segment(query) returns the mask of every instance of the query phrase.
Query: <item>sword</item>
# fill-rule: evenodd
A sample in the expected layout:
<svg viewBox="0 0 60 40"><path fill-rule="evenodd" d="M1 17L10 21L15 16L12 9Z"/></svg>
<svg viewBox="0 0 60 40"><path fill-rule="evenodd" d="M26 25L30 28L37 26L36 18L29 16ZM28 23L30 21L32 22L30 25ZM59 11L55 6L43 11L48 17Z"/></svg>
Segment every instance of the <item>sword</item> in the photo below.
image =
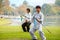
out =
<svg viewBox="0 0 60 40"><path fill-rule="evenodd" d="M50 34L51 32L51 31L45 27L44 27ZM43 23L40 21L39 22L37 18L36 18L35 18L39 23Z"/></svg>
<svg viewBox="0 0 60 40"><path fill-rule="evenodd" d="M50 30L45 27L44 28L50 33L52 33Z"/></svg>

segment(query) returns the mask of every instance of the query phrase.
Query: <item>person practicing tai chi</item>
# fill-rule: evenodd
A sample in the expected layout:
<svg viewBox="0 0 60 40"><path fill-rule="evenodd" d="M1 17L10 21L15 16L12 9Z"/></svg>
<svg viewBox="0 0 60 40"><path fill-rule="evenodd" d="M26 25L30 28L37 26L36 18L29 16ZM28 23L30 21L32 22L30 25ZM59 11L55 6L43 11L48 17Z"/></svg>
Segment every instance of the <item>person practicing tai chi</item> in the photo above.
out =
<svg viewBox="0 0 60 40"><path fill-rule="evenodd" d="M40 6L36 6L36 11L33 15L32 20L33 25L29 31L31 36L32 36L32 40L37 40L37 37L33 34L38 30L39 31L39 35L40 35L42 40L46 40L46 36L45 38L44 34L42 30L42 26L44 18L44 16L42 12L41 11L41 7Z"/></svg>
<svg viewBox="0 0 60 40"><path fill-rule="evenodd" d="M24 23L22 24L22 28L24 32L29 32L31 21L30 23L31 19L31 15L30 10L29 8L25 9L27 10L27 12L24 16L25 18L24 19Z"/></svg>

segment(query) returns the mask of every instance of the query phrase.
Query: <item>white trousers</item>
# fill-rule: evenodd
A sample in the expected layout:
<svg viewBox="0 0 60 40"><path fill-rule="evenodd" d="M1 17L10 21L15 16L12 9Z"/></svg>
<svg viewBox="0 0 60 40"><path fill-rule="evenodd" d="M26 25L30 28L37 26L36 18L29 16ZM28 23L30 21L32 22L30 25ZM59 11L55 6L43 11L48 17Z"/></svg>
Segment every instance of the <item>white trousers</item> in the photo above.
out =
<svg viewBox="0 0 60 40"><path fill-rule="evenodd" d="M40 35L42 40L46 40L46 36L45 38L43 31L42 30L42 24L38 25L38 24L35 26L33 25L29 32L30 32L30 33L32 37L32 39L37 39L37 38L34 33L38 30L39 34Z"/></svg>

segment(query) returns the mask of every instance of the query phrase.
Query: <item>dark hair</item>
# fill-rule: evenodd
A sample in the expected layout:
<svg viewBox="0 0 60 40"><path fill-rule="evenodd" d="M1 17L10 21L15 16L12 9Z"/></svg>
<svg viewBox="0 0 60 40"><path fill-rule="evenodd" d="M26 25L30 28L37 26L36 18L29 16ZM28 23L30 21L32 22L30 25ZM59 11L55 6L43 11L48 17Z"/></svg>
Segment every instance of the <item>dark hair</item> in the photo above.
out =
<svg viewBox="0 0 60 40"><path fill-rule="evenodd" d="M41 9L41 6L37 5L39 6L36 6L36 10L37 8Z"/></svg>
<svg viewBox="0 0 60 40"><path fill-rule="evenodd" d="M28 11L30 12L30 9L28 7L27 10Z"/></svg>

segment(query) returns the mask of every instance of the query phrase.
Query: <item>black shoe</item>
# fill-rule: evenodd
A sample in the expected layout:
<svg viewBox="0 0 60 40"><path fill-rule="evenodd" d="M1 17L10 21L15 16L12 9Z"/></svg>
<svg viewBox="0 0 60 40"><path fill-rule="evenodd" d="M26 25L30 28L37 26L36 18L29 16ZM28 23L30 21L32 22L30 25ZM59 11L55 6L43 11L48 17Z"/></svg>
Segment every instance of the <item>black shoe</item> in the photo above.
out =
<svg viewBox="0 0 60 40"><path fill-rule="evenodd" d="M28 31L23 31L26 32Z"/></svg>
<svg viewBox="0 0 60 40"><path fill-rule="evenodd" d="M38 39L34 39L32 40L36 40Z"/></svg>

